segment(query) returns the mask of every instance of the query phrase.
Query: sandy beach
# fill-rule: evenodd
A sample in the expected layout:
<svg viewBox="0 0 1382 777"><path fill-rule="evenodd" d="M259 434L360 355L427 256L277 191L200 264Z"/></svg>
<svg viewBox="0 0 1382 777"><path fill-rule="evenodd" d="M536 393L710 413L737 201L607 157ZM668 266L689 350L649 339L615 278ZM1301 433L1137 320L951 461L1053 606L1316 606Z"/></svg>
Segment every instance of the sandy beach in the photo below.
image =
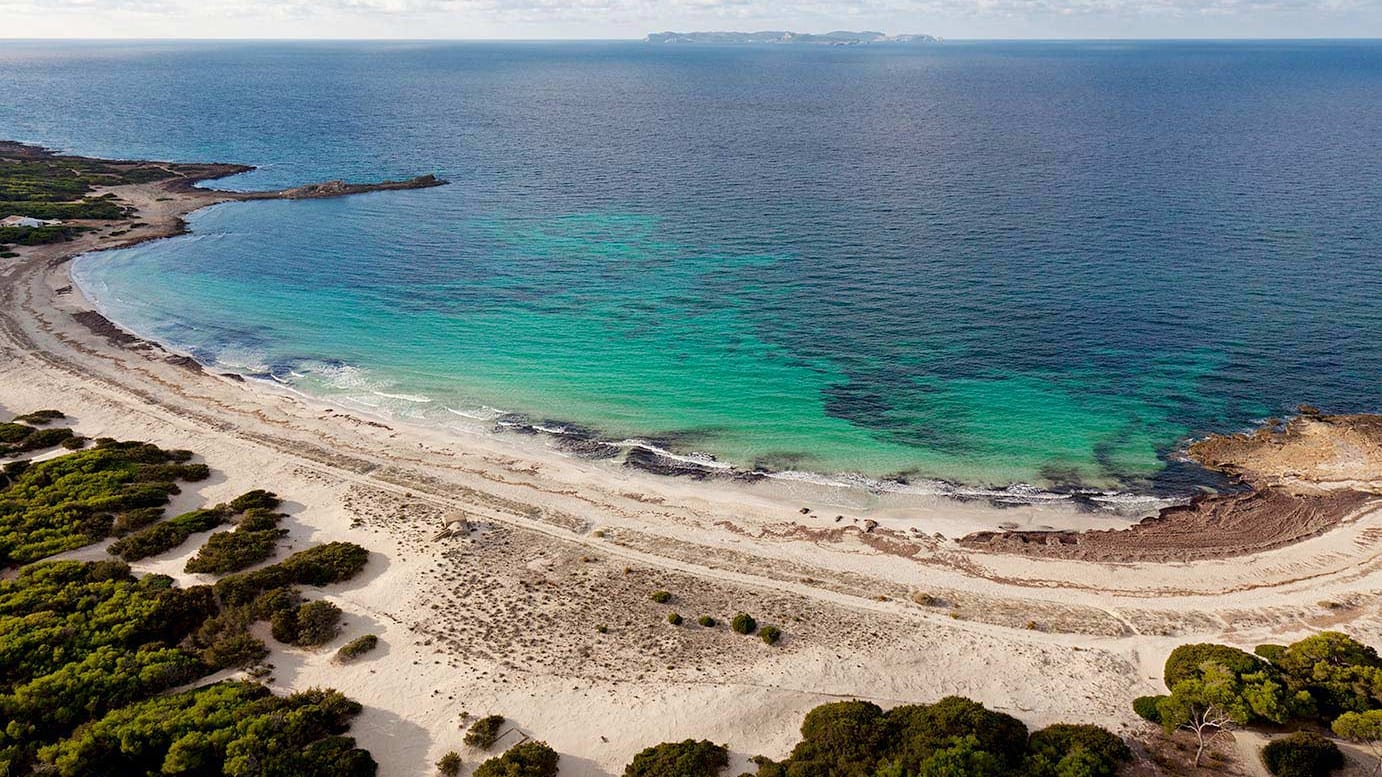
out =
<svg viewBox="0 0 1382 777"><path fill-rule="evenodd" d="M317 652L273 645L274 688L334 687L366 705L351 733L376 756L383 776L422 775L445 751L461 748L465 717L501 713L525 736L546 741L561 753L563 776L618 775L634 753L648 745L695 736L728 744L737 775L752 755L785 756L805 711L825 701L857 697L888 705L964 695L1037 725L1060 721L1097 723L1133 736L1148 729L1129 709L1132 697L1157 691L1166 654L1185 641L1218 641L1241 646L1286 641L1328 627L1373 644L1382 641L1382 474L1375 453L1357 447L1277 470L1235 450L1233 461L1251 460L1262 486L1283 486L1282 499L1311 500L1298 519L1264 529L1253 512L1227 541L1226 512L1185 508L1202 523L1173 522L1114 536L1109 544L1141 553L1044 553L960 540L980 532L1125 530L1138 518L1084 511L1064 502L1001 508L983 502L827 488L808 484L681 480L576 457L537 440L487 434L449 434L349 412L239 378L209 374L189 359L119 331L94 312L67 277L73 255L177 234L187 212L239 197L174 182L119 186L111 192L139 213L124 235L105 225L68 243L24 248L0 265L0 417L53 406L70 415L81 436L144 440L193 450L215 473L178 497L174 509L224 500L251 488L270 488L287 499L291 534L281 553L311 542L349 540L370 549L365 575L326 593L348 613L341 637ZM690 624L704 613L722 622L741 610L784 630L777 646ZM379 634L382 648L347 667L331 663L336 647L365 632ZM195 582L182 568L199 543L193 542L134 566ZM474 531L443 532L448 523L463 518ZM668 605L649 600L657 589L674 594ZM671 610L687 616L688 626L668 625ZM70 555L102 559L103 545Z"/></svg>

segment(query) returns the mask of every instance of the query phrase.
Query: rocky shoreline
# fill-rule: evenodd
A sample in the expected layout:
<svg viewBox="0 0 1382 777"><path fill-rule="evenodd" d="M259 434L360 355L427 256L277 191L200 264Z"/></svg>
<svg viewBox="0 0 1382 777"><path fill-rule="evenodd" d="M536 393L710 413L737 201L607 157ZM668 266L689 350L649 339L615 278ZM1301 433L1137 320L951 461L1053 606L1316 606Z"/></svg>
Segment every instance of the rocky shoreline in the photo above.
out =
<svg viewBox="0 0 1382 777"><path fill-rule="evenodd" d="M1170 506L1126 529L1082 532L1054 531L976 532L961 538L960 543L971 549L1055 558L1110 562L1181 561L1249 554L1289 545L1320 534L1357 515L1382 506L1382 414L1328 415L1304 405L1298 416L1286 421L1271 419L1254 432L1210 436L1189 446L1188 455L1202 466L1224 474L1245 486L1246 492L1200 495L1186 505Z"/></svg>

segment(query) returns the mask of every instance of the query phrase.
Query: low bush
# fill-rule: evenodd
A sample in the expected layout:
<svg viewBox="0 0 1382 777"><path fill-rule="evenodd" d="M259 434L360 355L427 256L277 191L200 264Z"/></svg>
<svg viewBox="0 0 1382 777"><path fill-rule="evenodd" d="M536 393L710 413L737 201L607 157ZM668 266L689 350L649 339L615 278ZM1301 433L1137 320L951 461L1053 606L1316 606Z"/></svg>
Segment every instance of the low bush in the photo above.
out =
<svg viewBox="0 0 1382 777"><path fill-rule="evenodd" d="M733 631L742 635L746 635L753 634L758 628L757 621L751 616L742 612L735 615L731 622L731 627Z"/></svg>
<svg viewBox="0 0 1382 777"><path fill-rule="evenodd" d="M1018 777L1111 777L1132 757L1129 748L1115 735L1096 726L1056 725L1031 734L1020 720L960 697L948 697L930 705L901 705L886 712L871 702L847 701L825 704L810 711L801 724L801 740L782 763L758 756L756 777Z"/></svg>
<svg viewBox="0 0 1382 777"><path fill-rule="evenodd" d="M768 625L762 627L759 631L760 638L768 645L774 645L778 643L782 636L781 630L774 626Z"/></svg>
<svg viewBox="0 0 1382 777"><path fill-rule="evenodd" d="M66 427L38 428L21 423L0 423L0 456L10 456L57 446L75 438L74 432Z"/></svg>
<svg viewBox="0 0 1382 777"><path fill-rule="evenodd" d="M241 631L226 634L214 642L201 652L201 659L215 669L239 668L247 668L260 662L268 656L270 651L263 641L246 632Z"/></svg>
<svg viewBox="0 0 1382 777"><path fill-rule="evenodd" d="M645 749L637 754L624 771L624 777L716 777L729 763L727 748L705 740L699 741L688 739L678 743L666 743Z"/></svg>
<svg viewBox="0 0 1382 777"><path fill-rule="evenodd" d="M276 612L270 617L271 635L277 641L283 644L291 645L296 643L298 638L297 621L297 608Z"/></svg>
<svg viewBox="0 0 1382 777"><path fill-rule="evenodd" d="M120 513L115 518L112 524L111 533L116 536L121 536L143 528L163 519L165 510L161 507L151 507L147 508L138 508Z"/></svg>
<svg viewBox="0 0 1382 777"><path fill-rule="evenodd" d="M14 417L13 421L35 426L43 426L57 420L62 420L66 418L65 414L60 411L52 409L42 409Z"/></svg>
<svg viewBox="0 0 1382 777"><path fill-rule="evenodd" d="M320 600L306 603L298 608L297 615L298 637L295 644L299 646L315 646L324 644L335 638L338 632L342 610L331 602Z"/></svg>
<svg viewBox="0 0 1382 777"><path fill-rule="evenodd" d="M458 753L451 751L443 755L436 764L438 772L445 777L457 777L460 773L462 761Z"/></svg>
<svg viewBox="0 0 1382 777"><path fill-rule="evenodd" d="M301 647L312 647L324 644L335 638L339 628L339 623L342 612L339 607L329 602L319 600L302 604L295 608L280 610L271 616L271 631L274 638L280 642Z"/></svg>
<svg viewBox="0 0 1382 777"><path fill-rule="evenodd" d="M1324 777L1342 768L1344 764L1343 754L1334 742L1320 735L1308 732L1299 732L1274 740L1264 747L1261 754L1264 765L1274 777Z"/></svg>
<svg viewBox="0 0 1382 777"><path fill-rule="evenodd" d="M1159 724L1162 722L1160 712L1158 708L1159 703L1167 697L1163 695L1155 696L1141 696L1134 699L1133 706L1134 712L1140 717L1148 721Z"/></svg>
<svg viewBox="0 0 1382 777"><path fill-rule="evenodd" d="M1031 734L1027 744L1026 769L1028 777L1064 777L1077 774L1086 777L1114 777L1121 765L1133 759L1132 751L1121 738L1100 727L1092 725L1056 724Z"/></svg>
<svg viewBox="0 0 1382 777"><path fill-rule="evenodd" d="M464 741L466 745L477 749L486 750L492 747L496 742L505 721L505 717L498 715L490 715L475 721L465 735Z"/></svg>
<svg viewBox="0 0 1382 777"><path fill-rule="evenodd" d="M109 546L108 552L128 562L144 559L170 550L180 545L193 534L209 530L226 522L227 512L217 508L195 510L152 525L120 538Z"/></svg>
<svg viewBox="0 0 1382 777"><path fill-rule="evenodd" d="M682 616L674 612L668 614L667 619L669 623L674 626L680 626L684 622Z"/></svg>
<svg viewBox="0 0 1382 777"><path fill-rule="evenodd" d="M106 714L65 739L39 752L38 760L63 777L86 775L137 775L158 774L207 775L300 775L304 777L374 777L377 767L369 752L356 748L354 739L342 735L362 706L334 691L310 690L279 698L257 683L227 682L141 701Z"/></svg>
<svg viewBox="0 0 1382 777"><path fill-rule="evenodd" d="M341 663L347 663L375 649L378 644L378 636L371 634L367 634L352 640L338 650L336 656L336 660Z"/></svg>
<svg viewBox="0 0 1382 777"><path fill-rule="evenodd" d="M717 625L717 621L712 616L702 616L697 620L700 626L708 628L712 628Z"/></svg>
<svg viewBox="0 0 1382 777"><path fill-rule="evenodd" d="M530 741L515 746L500 756L486 761L479 766L472 777L557 777L559 756L546 742Z"/></svg>
<svg viewBox="0 0 1382 777"><path fill-rule="evenodd" d="M263 508L254 508L246 513L233 531L213 534L185 566L186 572L207 573L222 575L242 570L268 559L273 553L280 539L287 534L287 529L276 528L280 516Z"/></svg>
<svg viewBox="0 0 1382 777"><path fill-rule="evenodd" d="M237 514L246 512L254 509L271 511L277 509L282 501L273 493L259 488L245 493L231 501L228 505L230 511Z"/></svg>
<svg viewBox="0 0 1382 777"><path fill-rule="evenodd" d="M670 602L672 598L672 594L667 591L655 591L650 597L655 603L664 604Z"/></svg>
<svg viewBox="0 0 1382 777"><path fill-rule="evenodd" d="M289 610L295 610L302 602L301 597L296 589L286 586L268 590L256 597L248 607L253 618L263 620L271 619L277 613Z"/></svg>
<svg viewBox="0 0 1382 777"><path fill-rule="evenodd" d="M1164 665L1164 680L1167 688L1171 689L1181 681L1200 677L1204 664L1211 663L1223 666L1235 675L1252 674L1263 670L1268 666L1261 658L1233 647L1210 643L1182 645L1174 649Z"/></svg>
<svg viewBox="0 0 1382 777"><path fill-rule="evenodd" d="M228 575L216 582L215 589L223 604L234 606L249 604L266 591L286 586L297 585L322 586L351 579L363 569L368 560L368 551L354 543L335 542L298 552L278 563L260 569Z"/></svg>

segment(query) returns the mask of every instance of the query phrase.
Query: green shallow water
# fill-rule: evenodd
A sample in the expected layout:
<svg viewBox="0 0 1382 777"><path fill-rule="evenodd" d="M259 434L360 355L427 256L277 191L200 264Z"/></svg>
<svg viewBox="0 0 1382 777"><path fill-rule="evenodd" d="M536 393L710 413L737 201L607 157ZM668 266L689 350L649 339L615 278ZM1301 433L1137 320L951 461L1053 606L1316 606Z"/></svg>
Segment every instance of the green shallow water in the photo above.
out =
<svg viewBox="0 0 1382 777"><path fill-rule="evenodd" d="M193 217L194 232L214 233L213 248L192 237L90 257L78 265L77 277L110 313L221 366L271 375L319 397L416 420L455 421L455 411L483 419L499 411L528 415L533 421L584 425L611 439L640 438L680 452L703 452L740 465L779 470L932 478L984 484L1031 483L1110 487L1151 478L1162 468L1159 447L1187 432L1156 405L1165 393L1191 384L1220 365L1212 354L1183 353L1145 362L1137 379L1108 375L1096 365L1050 372L998 370L963 378L938 377L954 348L912 352L905 365L876 363L871 367L912 371L907 402L889 402L885 424L869 427L828 413L827 397L850 377L829 358L804 358L757 335L774 295L770 286L751 279L788 261L780 256L700 254L657 240L658 219L630 214L582 214L531 223L478 220L464 228L500 249L486 278L401 286L407 306L373 286L361 289L305 281L279 269L272 285L256 274L228 276L188 257L293 250L264 239L278 233L260 220L289 224L312 204L258 204L217 208ZM528 276L504 265L541 262L551 274L547 288L534 289Z"/></svg>

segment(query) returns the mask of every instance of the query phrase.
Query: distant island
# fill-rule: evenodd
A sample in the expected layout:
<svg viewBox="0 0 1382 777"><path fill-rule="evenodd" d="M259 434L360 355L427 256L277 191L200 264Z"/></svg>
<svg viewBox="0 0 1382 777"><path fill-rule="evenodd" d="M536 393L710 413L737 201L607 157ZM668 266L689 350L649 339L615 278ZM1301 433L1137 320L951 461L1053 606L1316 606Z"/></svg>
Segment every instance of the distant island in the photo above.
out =
<svg viewBox="0 0 1382 777"><path fill-rule="evenodd" d="M730 31L687 32L686 33L670 32L652 33L645 38L646 42L660 44L696 43L707 44L799 44L841 46L885 44L921 44L938 43L942 40L935 36L923 34L888 35L884 33L869 31L862 32L836 31L820 34L801 33L786 31L736 32Z"/></svg>

